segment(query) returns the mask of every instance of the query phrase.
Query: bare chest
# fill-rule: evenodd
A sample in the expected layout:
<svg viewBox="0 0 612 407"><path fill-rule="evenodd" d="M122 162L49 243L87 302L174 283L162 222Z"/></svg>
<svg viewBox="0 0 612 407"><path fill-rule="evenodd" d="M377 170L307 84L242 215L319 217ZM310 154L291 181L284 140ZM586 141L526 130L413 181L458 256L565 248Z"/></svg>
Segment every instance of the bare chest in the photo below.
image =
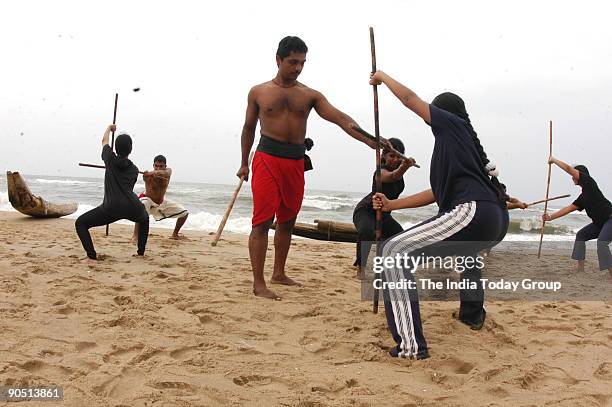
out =
<svg viewBox="0 0 612 407"><path fill-rule="evenodd" d="M259 101L260 109L260 113L267 116L274 116L288 113L293 115L306 117L309 113L313 106L313 100L312 96L305 92L294 89L276 89L261 96Z"/></svg>

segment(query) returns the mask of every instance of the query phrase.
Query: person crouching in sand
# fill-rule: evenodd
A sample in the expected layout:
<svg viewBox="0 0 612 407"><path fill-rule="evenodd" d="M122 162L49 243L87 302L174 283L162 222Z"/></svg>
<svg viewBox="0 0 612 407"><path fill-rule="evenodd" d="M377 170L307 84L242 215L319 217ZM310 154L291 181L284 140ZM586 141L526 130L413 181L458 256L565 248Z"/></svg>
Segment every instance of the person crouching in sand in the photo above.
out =
<svg viewBox="0 0 612 407"><path fill-rule="evenodd" d="M488 158L473 127L463 101L459 96L447 92L439 95L429 104L417 96L414 92L383 72L379 71L371 74L370 85L385 84L402 103L430 126L434 137L434 147L431 159L430 177L431 189L407 197L389 201L381 192L374 195L373 206L386 212L399 209L421 207L434 203L438 203L439 211L437 215L385 241L382 247L382 257L389 258L406 254L410 256L433 253L442 257L452 255L469 256L475 258L477 253L493 246L503 239L508 229L509 219L504 194L495 173L490 173L494 167ZM390 356L423 359L429 357L428 347L423 333L417 289L396 289L383 287L385 309L390 332L397 345L390 352ZM460 289L460 309L454 316L475 330L482 329L486 315L484 304L484 291L480 283L481 269L477 267L466 267L459 278L469 284L474 283L477 289ZM382 276L384 282L414 281L414 269L392 266L383 269Z"/></svg>
<svg viewBox="0 0 612 407"><path fill-rule="evenodd" d="M584 272L584 264L586 253L586 241L597 238L597 251L600 271L608 270L612 278L612 255L609 247L612 240L612 204L603 194L595 181L590 175L588 169L583 165L577 165L573 167L558 159L550 157L548 163L556 165L572 177L574 184L582 187L582 192L576 200L571 204L551 214L543 214L542 219L546 221L552 221L568 214L576 210L585 210L592 222L578 231L571 258L578 261L577 272Z"/></svg>
<svg viewBox="0 0 612 407"><path fill-rule="evenodd" d="M102 141L102 159L105 164L104 199L102 204L78 217L75 223L76 231L87 254L87 261L91 262L98 259L89 230L93 227L111 224L123 218L137 223L139 227L137 256L144 256L148 236L149 222L149 217L143 205L132 191L138 177L139 169L127 158L132 150L132 138L126 134L119 134L115 141L116 155L109 144L109 135L116 130L115 125L109 125L105 132Z"/></svg>
<svg viewBox="0 0 612 407"><path fill-rule="evenodd" d="M174 230L170 238L177 240L183 238L179 234L180 229L186 222L188 215L188 211L181 205L165 198L166 193L172 173L172 169L168 167L166 158L162 155L158 155L154 159L153 165L154 171L145 171L143 175L143 179L145 183L145 193L140 195L139 198L146 210L148 214L153 216L156 221L160 221L164 219L177 219ZM132 241L136 241L139 231L139 225L135 224Z"/></svg>
<svg viewBox="0 0 612 407"><path fill-rule="evenodd" d="M367 264L373 241L375 240L376 214L372 206L372 198L376 191L376 172L374 172L372 183L372 191L361 200L356 206L353 213L353 223L357 231L356 258L354 265L358 267L357 278L362 280L365 276L365 268ZM416 161L411 157L406 160L401 159L397 154L388 150L383 150L382 155L381 171L382 193L389 199L397 199L405 188L404 175L408 169L415 165ZM390 213L382 212L382 238L386 239L403 231L402 226L394 219ZM405 150L404 144L398 138L389 138L388 140L397 152L404 154Z"/></svg>

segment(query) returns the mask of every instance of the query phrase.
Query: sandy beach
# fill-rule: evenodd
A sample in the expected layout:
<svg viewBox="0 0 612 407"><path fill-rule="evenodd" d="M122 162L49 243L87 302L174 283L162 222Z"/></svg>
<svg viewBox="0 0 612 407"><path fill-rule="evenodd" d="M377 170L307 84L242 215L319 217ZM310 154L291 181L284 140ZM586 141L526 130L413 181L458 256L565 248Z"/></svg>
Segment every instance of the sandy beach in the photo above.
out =
<svg viewBox="0 0 612 407"><path fill-rule="evenodd" d="M432 358L422 361L398 360L386 356L392 344L383 312L373 315L370 302L360 301L360 282L353 277L353 245L302 240L294 241L287 264L290 275L305 284L302 288L276 287L283 301L258 300L251 295L251 275L245 236L225 234L217 247L211 246L209 233L185 231L188 241L176 242L168 239L169 230L152 229L146 259L131 258L136 249L129 243L130 227L112 224L110 237L104 237L104 227L92 231L98 252L108 256L92 268L79 262L84 255L71 220L35 220L4 211L0 215L0 290L0 385L11 386L60 385L65 390L63 403L29 402L22 405L107 406L464 406L607 406L612 404L612 311L610 302L487 302L488 319L483 330L476 332L449 317L458 302L422 302L421 311ZM570 259L560 257L549 266L563 268L557 272L569 274ZM606 275L595 274L592 256L587 275L604 284ZM269 249L265 275L270 276L273 249ZM503 255L493 261L504 262Z"/></svg>

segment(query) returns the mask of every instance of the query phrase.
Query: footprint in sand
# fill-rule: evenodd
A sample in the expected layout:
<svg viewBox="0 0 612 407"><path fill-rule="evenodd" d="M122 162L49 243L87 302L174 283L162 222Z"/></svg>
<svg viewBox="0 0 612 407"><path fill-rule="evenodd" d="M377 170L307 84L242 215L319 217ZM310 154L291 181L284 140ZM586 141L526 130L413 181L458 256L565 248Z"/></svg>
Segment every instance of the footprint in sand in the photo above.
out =
<svg viewBox="0 0 612 407"><path fill-rule="evenodd" d="M185 347L182 347L174 350L170 352L170 356L175 359L179 360L183 360L188 359L200 352L200 348L197 346L189 346Z"/></svg>
<svg viewBox="0 0 612 407"><path fill-rule="evenodd" d="M271 384L273 380L271 377L258 375L244 375L238 377L232 378L234 383L240 386L262 386Z"/></svg>
<svg viewBox="0 0 612 407"><path fill-rule="evenodd" d="M59 376L65 379L67 377L74 373L73 369L62 366L58 366L49 364L39 360L32 360L21 364L15 364L20 368L34 374L41 376L55 377Z"/></svg>
<svg viewBox="0 0 612 407"><path fill-rule="evenodd" d="M595 377L606 380L612 380L612 363L606 362L600 364L593 374Z"/></svg>
<svg viewBox="0 0 612 407"><path fill-rule="evenodd" d="M147 386L157 389L162 390L178 390L192 394L196 393L197 389L198 388L188 383L183 382L165 381L160 382L156 382L148 383Z"/></svg>
<svg viewBox="0 0 612 407"><path fill-rule="evenodd" d="M96 347L98 343L85 341L79 341L81 342L76 342L74 345L77 352L82 352Z"/></svg>
<svg viewBox="0 0 612 407"><path fill-rule="evenodd" d="M529 370L515 379L523 389L532 389L537 388L543 385L548 385L552 383L557 385L572 386L586 380L579 380L571 376L561 368L553 367L540 363L538 363Z"/></svg>

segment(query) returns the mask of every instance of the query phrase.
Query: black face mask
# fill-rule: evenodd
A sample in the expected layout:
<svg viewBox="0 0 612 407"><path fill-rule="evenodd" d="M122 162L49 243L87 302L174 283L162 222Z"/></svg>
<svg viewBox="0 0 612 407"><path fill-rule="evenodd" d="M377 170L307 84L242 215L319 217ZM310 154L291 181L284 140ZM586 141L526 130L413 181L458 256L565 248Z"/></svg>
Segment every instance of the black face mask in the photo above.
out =
<svg viewBox="0 0 612 407"><path fill-rule="evenodd" d="M464 101L457 95L449 92L445 92L435 97L431 104L441 109L454 114L469 123L470 123L470 119L465 107Z"/></svg>

